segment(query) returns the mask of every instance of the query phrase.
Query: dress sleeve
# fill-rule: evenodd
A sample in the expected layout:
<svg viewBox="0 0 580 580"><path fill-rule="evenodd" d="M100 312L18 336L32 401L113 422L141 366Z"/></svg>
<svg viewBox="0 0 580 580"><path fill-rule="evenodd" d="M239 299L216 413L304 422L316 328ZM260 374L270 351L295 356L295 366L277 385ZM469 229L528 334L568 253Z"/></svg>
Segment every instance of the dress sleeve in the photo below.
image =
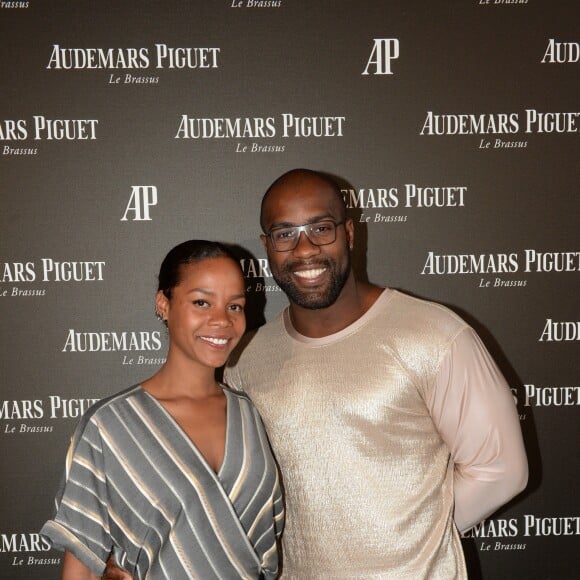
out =
<svg viewBox="0 0 580 580"><path fill-rule="evenodd" d="M227 365L224 369L224 380L225 384L233 390L238 391L243 391L239 374L237 366L231 366Z"/></svg>
<svg viewBox="0 0 580 580"><path fill-rule="evenodd" d="M527 482L528 470L527 461L515 403L506 381L478 336L471 328L467 327L454 340L443 360L435 380L429 407L435 425L449 449L454 465L454 477L455 521L459 531L465 531L490 515L524 488Z"/></svg>
<svg viewBox="0 0 580 580"><path fill-rule="evenodd" d="M79 424L74 434L67 454L65 473L56 497L56 513L53 519L46 522L40 532L54 548L71 552L75 557L99 576L103 574L107 560L112 548L112 542L109 530L109 519L107 503L106 480L102 443L96 421L94 417Z"/></svg>
<svg viewBox="0 0 580 580"><path fill-rule="evenodd" d="M284 502L283 498L280 484L279 479L279 472L278 472L275 491L274 496L274 518L275 534L277 539L281 539L280 538L284 529L285 521L285 513Z"/></svg>

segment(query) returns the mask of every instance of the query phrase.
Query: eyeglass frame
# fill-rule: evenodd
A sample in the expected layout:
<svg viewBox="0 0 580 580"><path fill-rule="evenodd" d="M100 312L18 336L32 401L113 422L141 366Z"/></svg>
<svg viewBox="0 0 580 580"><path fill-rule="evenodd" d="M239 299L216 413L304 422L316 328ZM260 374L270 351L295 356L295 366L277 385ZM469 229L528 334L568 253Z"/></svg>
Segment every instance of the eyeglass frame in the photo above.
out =
<svg viewBox="0 0 580 580"><path fill-rule="evenodd" d="M333 244L336 240L336 233L338 226L346 224L346 220L335 222L331 219L322 219L314 222L303 224L299 226L290 225L274 227L263 234L269 239L273 249L278 252L287 252L295 250L299 243L301 234L303 231L305 236L311 244L318 247ZM321 223L328 223L333 223L334 229L333 227L334 236L333 240L319 244L313 241L308 234L307 228L311 228ZM291 248L281 250L277 248L272 238L272 233L284 229L291 229L297 232L295 245Z"/></svg>

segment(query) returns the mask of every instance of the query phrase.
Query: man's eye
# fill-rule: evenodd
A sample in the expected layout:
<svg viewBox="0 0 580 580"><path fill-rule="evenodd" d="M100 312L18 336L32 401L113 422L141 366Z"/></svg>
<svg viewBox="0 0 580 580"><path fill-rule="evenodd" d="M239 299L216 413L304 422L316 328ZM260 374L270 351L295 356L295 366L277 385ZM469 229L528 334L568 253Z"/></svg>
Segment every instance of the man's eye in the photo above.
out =
<svg viewBox="0 0 580 580"><path fill-rule="evenodd" d="M274 236L276 240L282 240L294 237L294 231L292 230L283 230L275 232Z"/></svg>

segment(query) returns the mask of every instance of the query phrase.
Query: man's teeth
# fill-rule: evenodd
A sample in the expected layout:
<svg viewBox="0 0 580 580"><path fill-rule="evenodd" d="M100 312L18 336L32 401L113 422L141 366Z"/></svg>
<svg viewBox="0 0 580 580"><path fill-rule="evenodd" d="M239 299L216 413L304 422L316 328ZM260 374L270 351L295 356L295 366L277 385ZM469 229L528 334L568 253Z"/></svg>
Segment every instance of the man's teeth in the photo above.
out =
<svg viewBox="0 0 580 580"><path fill-rule="evenodd" d="M326 269L327 268L317 268L319 269L314 269L299 271L293 272L296 276L304 278L311 279L315 278L323 273Z"/></svg>
<svg viewBox="0 0 580 580"><path fill-rule="evenodd" d="M216 345L222 346L227 344L228 340L227 339L223 339L210 337L200 337L204 340Z"/></svg>

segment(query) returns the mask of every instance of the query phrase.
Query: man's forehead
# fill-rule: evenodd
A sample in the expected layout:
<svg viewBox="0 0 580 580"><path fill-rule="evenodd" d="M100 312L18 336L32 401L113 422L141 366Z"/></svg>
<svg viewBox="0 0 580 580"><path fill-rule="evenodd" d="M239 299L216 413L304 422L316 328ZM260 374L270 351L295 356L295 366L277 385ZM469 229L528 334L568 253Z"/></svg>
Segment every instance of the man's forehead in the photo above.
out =
<svg viewBox="0 0 580 580"><path fill-rule="evenodd" d="M335 194L329 186L323 182L311 184L307 187L279 187L272 191L265 204L265 217L269 220L277 220L283 216L287 218L292 215L303 216L310 214L328 213L333 214L340 210L340 203Z"/></svg>

